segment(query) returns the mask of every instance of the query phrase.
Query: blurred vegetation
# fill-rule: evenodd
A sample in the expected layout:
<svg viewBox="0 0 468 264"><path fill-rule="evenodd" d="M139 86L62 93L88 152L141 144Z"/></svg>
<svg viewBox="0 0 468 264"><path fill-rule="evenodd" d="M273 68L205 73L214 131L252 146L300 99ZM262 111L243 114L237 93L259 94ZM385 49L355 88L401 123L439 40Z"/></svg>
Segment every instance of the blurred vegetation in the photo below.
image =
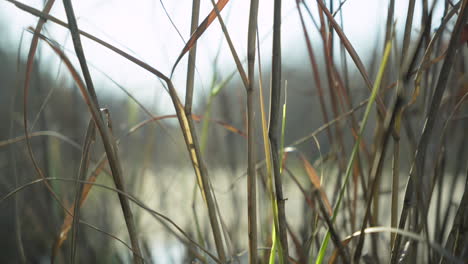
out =
<svg viewBox="0 0 468 264"><path fill-rule="evenodd" d="M0 200L0 263L114 263L125 262L144 263L193 262L278 263L320 263L324 261L340 263L463 263L468 257L467 213L468 197L467 89L466 60L468 29L466 22L468 1L443 2L444 14L441 21L432 18L432 5L424 1L421 21L412 21L411 0L404 34L395 36L392 0L389 0L384 44L393 46L384 53L384 45L377 43L369 63L360 65L359 58L331 14L340 11L328 0L313 17L315 25L309 21L311 2L298 1L298 14L303 22L302 28L282 30L304 30L304 65L284 67L277 73L274 65L259 65L257 56L254 69L239 61L236 71L217 70L218 62L214 62L208 96L193 95L199 100L192 108L177 104L178 96L171 91L171 79L153 69L148 69L161 80L161 93L169 91L176 110L173 115L164 115L133 98L108 95L97 90L100 105L94 105L89 83L72 76L72 71L83 72L78 63L67 66L65 54L60 60L60 73L50 72L40 51L28 65L26 53L17 54L16 47L0 47ZM197 27L180 57L186 55L216 16L215 10ZM104 139L119 145L110 147L121 170L123 187L119 187L115 169L108 165L109 149L104 147ZM54 54L59 58L62 47L42 30L38 49L58 49ZM129 199L130 213L136 224L136 234L132 231L123 204ZM98 127L94 144L86 136L90 121ZM97 106L108 109L109 115L93 116L90 110ZM26 104L29 142L25 140L24 113ZM311 41L307 32L320 32L321 39ZM106 126L111 119L112 126L102 133L99 118ZM126 89L110 80L104 84L122 90ZM275 126L274 118L285 130L270 131ZM30 78L27 97L25 93L25 78ZM218 8L222 9L228 1L219 1ZM71 216L76 209L81 222ZM275 132L283 143L276 145ZM372 88L376 95L375 102L371 95ZM274 153L282 153L276 161ZM140 243L137 251L134 238ZM266 101L261 108L260 97Z"/></svg>

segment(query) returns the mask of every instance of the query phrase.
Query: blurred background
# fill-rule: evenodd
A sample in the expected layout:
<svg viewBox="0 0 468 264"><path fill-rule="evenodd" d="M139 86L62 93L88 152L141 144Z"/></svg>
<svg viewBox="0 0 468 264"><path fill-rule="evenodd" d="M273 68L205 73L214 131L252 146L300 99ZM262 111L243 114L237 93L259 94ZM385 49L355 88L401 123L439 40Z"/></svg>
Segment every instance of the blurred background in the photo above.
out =
<svg viewBox="0 0 468 264"><path fill-rule="evenodd" d="M73 207L75 192L73 180L78 173L86 130L91 117L80 92L68 69L49 45L40 40L33 63L29 93L25 97L24 88L26 62L33 34L27 27L35 27L38 19L6 0L0 0L0 197L0 263L48 263L53 255L58 263L68 263L71 246L69 238L58 246L66 215L42 182L32 182L39 179L26 145L23 121L26 106L32 152L45 177L55 178L50 183L65 208ZM97 43L82 37L84 49L101 107L109 109L114 135L119 141L119 155L128 192L150 208L165 215L207 248L214 250L206 209L201 196L170 97L163 82L147 71ZM318 70L325 92L319 94L296 1L283 1L282 45L284 102L288 105L284 141L290 153L285 164L296 178L285 177L284 186L288 223L300 242L305 243L314 232L313 211L309 210L301 186L308 192L313 188L304 165L304 159L318 171L331 202L336 201L337 187L342 180L343 167L354 144L351 118L339 116L358 106L354 118L361 120L364 102L370 95L365 82L336 35L332 39L333 62L351 98L347 104L334 101L324 53L324 45L319 31L320 23L316 1L304 1L300 6L318 65ZM195 118L198 136L228 237L227 248L235 261L244 262L247 246L246 171L247 163L245 90L217 19L198 41L195 80L194 114L209 118ZM84 1L73 2L79 28L123 50L169 76L174 63L189 38L192 1L185 0L175 1ZM79 263L130 263L129 240L116 192L95 186L81 208L81 219L87 223L79 225L77 240L77 258ZM366 67L370 78L374 81L383 53L389 1L349 1L325 1L332 11L339 9L335 17ZM172 225L132 204L146 261L157 263L189 263L198 252ZM441 207L444 211L452 206L450 201L459 201L463 190L463 175L466 165L466 106L458 112L448 140L439 141L440 129L436 132L428 152L444 151L444 172L450 179L437 192L451 191L453 196L445 198ZM404 194L404 188L430 99L430 92L424 92L424 98L408 111L407 132L401 139L400 156L401 183L400 202ZM246 68L249 0L229 1L221 13L240 58ZM268 102L270 81L273 11L273 1L260 1L258 29L264 99ZM395 25L394 52L382 88L382 98L387 105L394 97L404 30L407 20L408 1L395 1ZM440 116L440 127L457 102L453 97L466 90L465 60L463 56L452 75ZM262 165L264 158L259 108L257 103L257 147L259 170L259 223L268 223L270 216ZM108 165L103 160L104 150L99 137L92 147L90 169L87 178L97 177L96 183L114 188ZM79 66L68 30L48 21L41 33L56 42L78 70ZM416 1L409 56L421 58L423 54L414 53L427 21L428 1ZM388 156L383 175L380 225L388 225L388 202L391 185L391 160ZM188 55L178 65L171 78L180 98L184 100ZM434 1L429 36L434 34L451 5L444 1ZM363 138L372 153L377 120L374 110ZM339 119L339 129L332 128L332 137L324 130L298 144L298 140L306 137L333 119ZM267 248L271 226L260 225L259 246ZM62 1L57 1L49 14L67 22ZM212 10L211 1L201 1L201 21ZM450 33L442 35L437 51L441 55L447 47ZM23 1L24 4L42 10L45 1ZM434 73L424 80L432 88L437 79ZM440 163L440 155L429 155L427 163ZM454 27L456 17L448 22L447 33ZM448 211L444 224L454 217L454 211ZM350 227L343 231L343 237L358 229ZM435 175L433 166L428 166L428 174ZM291 255L301 260L300 250ZM441 242L447 237L434 235ZM363 166L368 170L368 159ZM433 67L440 70L440 63Z"/></svg>

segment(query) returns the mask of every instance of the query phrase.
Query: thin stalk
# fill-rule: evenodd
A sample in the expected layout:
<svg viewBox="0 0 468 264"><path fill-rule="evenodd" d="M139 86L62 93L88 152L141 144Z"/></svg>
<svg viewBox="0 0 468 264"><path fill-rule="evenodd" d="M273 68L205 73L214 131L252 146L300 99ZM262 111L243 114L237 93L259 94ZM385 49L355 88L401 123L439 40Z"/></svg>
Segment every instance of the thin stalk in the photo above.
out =
<svg viewBox="0 0 468 264"><path fill-rule="evenodd" d="M169 88L169 92L173 102L184 137L186 145L191 157L193 167L197 176L198 182L207 206L212 231L220 261L224 263L226 261L226 257L223 244L221 229L216 211L213 193L210 186L208 172L202 159L201 152L198 141L193 122L193 119L187 117L176 91L171 81L167 78L163 79L167 84Z"/></svg>
<svg viewBox="0 0 468 264"><path fill-rule="evenodd" d="M231 81L234 76L236 72L237 71L232 71L231 74L220 83L216 84L218 78L216 73L215 71L215 76L213 78L211 86L211 90L205 109L203 117L202 130L201 137L201 141L200 145L202 153L203 154L207 146L207 142L209 133L209 127L211 119L212 108L212 104L214 99L225 86Z"/></svg>
<svg viewBox="0 0 468 264"><path fill-rule="evenodd" d="M201 154L200 154L198 142L194 133L193 125L190 125L187 117L185 114L184 108L170 79L159 71L148 64L113 46L83 31L77 31L82 35L102 45L150 72L165 82L169 90L169 94L173 102L177 115L178 120L182 130L188 151L190 155L194 169L200 184L203 194L206 199L208 208L209 216L219 255L222 262L225 261L224 249L223 249L220 229L216 215L214 204L211 192L204 192L209 189L207 170L201 160ZM13 0L7 0L12 3L13 3L22 10L40 17L48 19L64 27L68 27L68 24L56 18L24 4ZM90 107L92 113L99 125L99 120L97 119L98 113L94 112L95 107ZM101 133L101 126L98 125L99 130ZM114 172L113 166L111 165L112 172Z"/></svg>
<svg viewBox="0 0 468 264"><path fill-rule="evenodd" d="M78 183L79 180L84 180L86 176L88 169L90 158L90 149L92 145L95 140L95 124L93 120L90 120L88 125L82 150L82 157L80 163L79 171L77 175L77 180L75 183L75 197L73 211L73 216L71 238L71 256L70 263L75 263L76 251L77 251L76 246L78 230L78 224L80 216L80 196L83 188L83 184Z"/></svg>
<svg viewBox="0 0 468 264"><path fill-rule="evenodd" d="M398 204L399 186L400 154L400 132L399 134L400 129L402 116L402 112L400 111L397 116L397 119L395 123L395 130L398 136L394 138L394 144L392 164L392 183L391 204L391 227L396 229L398 222ZM394 245L396 234L392 232L391 236L391 240L390 247L392 248Z"/></svg>
<svg viewBox="0 0 468 264"><path fill-rule="evenodd" d="M23 93L23 123L24 131L29 158L30 158L34 168L39 178L43 178L46 177L40 167L35 157L30 140L29 131L30 130L28 122L28 98L30 86L31 78L32 70L33 72L34 59L37 49L40 34L46 21L44 18L40 18L37 23L31 43L28 54L26 65L25 76L24 80ZM45 186L55 200L63 207L59 197L54 191L52 186L48 182L44 182ZM49 13L55 1L53 0L49 0L45 5L42 12L38 10L37 11L45 14Z"/></svg>
<svg viewBox="0 0 468 264"><path fill-rule="evenodd" d="M384 133L379 142L378 147L379 148L374 156L371 172L370 178L373 180L370 191L367 201L366 209L361 228L361 235L358 242L353 259L355 263L359 263L360 258L362 250L364 243L364 235L367 221L369 220L370 212L371 205L373 201L372 197L373 198L378 190L382 173L383 163L385 157L386 151L391 134L394 127L395 120L397 116L402 105L402 96L397 95L392 111L388 114L384 124ZM378 202L374 200L374 203Z"/></svg>
<svg viewBox="0 0 468 264"><path fill-rule="evenodd" d="M281 132L280 147L280 154L279 156L281 160L280 173L284 172L283 171L284 164L283 163L284 158L285 160L284 153L284 144L286 125L287 102L287 82L285 82L285 97L282 110Z"/></svg>
<svg viewBox="0 0 468 264"><path fill-rule="evenodd" d="M197 239L199 242L201 244L205 246L207 244L202 233L200 222L195 205L196 205L197 195L197 186L198 185L194 184L192 194L192 210L194 219L195 231Z"/></svg>
<svg viewBox="0 0 468 264"><path fill-rule="evenodd" d="M406 60L406 55L408 54L409 44L410 44L412 27L413 19L415 4L416 0L409 0L405 26L405 30L404 34L403 45L401 53L401 63L399 64L403 65L405 58Z"/></svg>
<svg viewBox="0 0 468 264"><path fill-rule="evenodd" d="M78 182L82 184L90 184L99 188L123 195L130 201L153 216L157 220L162 223L166 224L173 227L175 229L192 244L197 247L213 259L217 263L223 263L206 249L197 243L178 225L172 220L168 217L152 209L144 203L135 197L128 193L105 185L83 180L78 180ZM48 178L39 179L26 183L18 187L4 195L0 197L0 204L13 196L19 192L27 188L45 181L55 181L75 183L77 180L75 179L64 178L46 177ZM82 220L79 220L81 224L83 224L98 231L107 235L109 234L97 228ZM127 246L125 242L111 235L115 239L116 239L123 244L132 251L131 246Z"/></svg>
<svg viewBox="0 0 468 264"><path fill-rule="evenodd" d="M187 146L195 146L192 136L185 113L173 85L169 78L157 70L146 64L104 42L104 45L151 72L167 83L177 113L177 117L181 126L185 141ZM98 116L87 93L83 82L69 60L58 47L44 36L40 35L40 36L60 57L67 67L81 92L86 103L92 115L94 120L97 120L96 116ZM127 135L132 133L146 124L151 122L154 118L142 122L131 129L130 130ZM189 151L192 163L198 164L198 158L197 153L193 151ZM202 173L200 167L196 166L194 168L197 178L201 180ZM87 193L89 192L90 188L86 188L83 192L81 203L83 203ZM105 155L103 156L99 163L98 168L103 168ZM213 211L209 209L214 207L208 206L210 221L213 219ZM154 120L156 120L175 117L172 115L155 118ZM200 187L202 190L202 195L205 196L204 190L205 190L201 182ZM70 212L62 205L66 213L70 215ZM20 137L19 141L24 137ZM217 221L216 217L213 221ZM119 191L119 193L125 193L120 191ZM96 178L94 174L94 180Z"/></svg>
<svg viewBox="0 0 468 264"><path fill-rule="evenodd" d="M256 264L258 260L257 251L257 197L256 168L255 164L256 160L255 151L255 125L254 97L255 93L254 89L255 79L255 59L257 23L259 0L251 0L249 18L247 47L248 71L248 86L246 90L247 94L247 133L248 137L247 148L248 170L247 183L248 209L248 229L249 251L249 264Z"/></svg>
<svg viewBox="0 0 468 264"><path fill-rule="evenodd" d="M452 225L445 247L447 251L451 252L454 257L459 257L466 260L468 254L466 251L466 243L468 243L467 234L467 228L468 222L467 218L468 200L468 167L466 170L466 177L464 189L462 197L454 219ZM452 261L447 261L443 255L440 261L441 264L449 263Z"/></svg>
<svg viewBox="0 0 468 264"><path fill-rule="evenodd" d="M463 247L468 241L466 237L468 222L468 218L461 219L467 215L468 201L468 178L467 176L465 184L464 193L461 200L454 220L453 221L452 228L447 239L446 245L446 249L451 251L454 255L466 258L468 254L465 249L464 256L460 255L463 251ZM462 98L458 101L446 120L445 121L439 141L443 142L446 137L446 133L449 129L451 121L453 120L455 113L459 112L461 106L463 105L464 101L468 99L468 93L465 93ZM446 151L441 146L440 155L439 153L440 158L435 169L440 172L439 179L439 196L441 195L443 183L442 175L445 168L445 156ZM458 182L459 172L466 163L462 161L462 158L456 164L453 180L453 184ZM466 148L463 146L467 145L461 142L457 157L464 157L463 153ZM437 204L437 208L440 209L441 196L438 198ZM436 226L440 232L441 237L443 233L443 228L439 228L440 224ZM445 217L449 215L450 206L448 206ZM437 215L436 223L440 222L439 217ZM452 184L450 194L454 193ZM462 141L466 142L466 137L463 137ZM468 176L468 166L466 169L466 175ZM441 263L445 263L445 259L441 259ZM444 221L444 228L446 222L447 218ZM451 196L448 200L452 200ZM434 182L438 180L435 178ZM439 213L441 210L437 210Z"/></svg>
<svg viewBox="0 0 468 264"><path fill-rule="evenodd" d="M214 0L211 0L213 7L214 10L216 14L222 30L229 47L230 50L238 71L245 87L249 87L249 81L238 55L231 39L223 19L220 14L220 11Z"/></svg>
<svg viewBox="0 0 468 264"><path fill-rule="evenodd" d="M23 264L27 264L22 235L21 220L19 212L20 201L18 196L14 196L14 229L15 234L17 251L19 258L19 262ZM10 157L9 161L11 165L11 173L14 178L14 185L16 188L19 184L18 179L17 163L17 159L14 146L9 146ZM17 92L20 89L15 89L12 94L11 99L11 103L9 111L11 117L15 113L15 109L17 96ZM17 72L18 76L20 71L21 53L20 51L23 41L24 34L21 34L20 43L18 48L16 64L17 68ZM13 139L13 132L15 127L13 118L11 118L9 125L9 137ZM19 78L15 81L19 84Z"/></svg>
<svg viewBox="0 0 468 264"><path fill-rule="evenodd" d="M421 179L424 167L427 147L429 146L431 136L438 116L439 108L448 80L449 75L455 60L459 45L460 34L462 29L465 24L468 17L468 1L463 1L456 24L452 33L444 62L442 66L429 109L425 120L424 125L415 156L408 180L403 206L402 212L400 216L399 229L404 229L409 211L413 206L415 197L421 202L420 198L421 194L419 188L415 188L415 186L420 186ZM397 234L395 241L395 245L392 251L391 263L397 263L399 248L401 240L401 235ZM417 195L414 194L416 191Z"/></svg>
<svg viewBox="0 0 468 264"><path fill-rule="evenodd" d="M333 227L333 223L331 219L330 218L321 198L319 197L318 192L315 192L315 200L317 200L318 205L323 218L324 218L329 230L332 239L335 244L336 248L338 248L338 251L342 259L342 263L350 263L350 261L349 252L346 250L341 242L342 241L339 237L336 230Z"/></svg>
<svg viewBox="0 0 468 264"><path fill-rule="evenodd" d="M350 157L346 168L345 177L343 184L339 193L338 199L333 210L333 214L331 219L333 224L335 222L341 205L341 202L345 192L347 184L349 180L354 163L359 147L360 142L368 120L371 109L376 99L382 78L389 56L391 48L391 41L387 45L381 65L370 97L365 111L358 137L355 143ZM322 243L315 263L318 264L322 263L325 255L329 240L331 235L329 231L328 231Z"/></svg>
<svg viewBox="0 0 468 264"><path fill-rule="evenodd" d="M461 264L465 262L454 256L440 245L436 243L427 240L422 236L416 233L411 232L394 228L376 226L374 227L366 228L364 233L367 234L380 233L387 232L396 233L406 237L411 240L413 240L413 243L417 242L422 243L429 243L430 247L436 252L445 257L451 261L450 263L454 263ZM350 240L361 235L361 231L358 231L344 239L343 243L346 245L349 245ZM331 259L329 263L334 263L333 260L336 259L336 250Z"/></svg>
<svg viewBox="0 0 468 264"><path fill-rule="evenodd" d="M281 12L282 0L275 0L274 3L273 39L272 60L272 78L270 115L269 137L273 164L273 168L275 183L276 200L278 209L278 233L282 250L282 263L288 263L288 245L286 219L285 208L285 200L283 195L281 174L280 169L281 165L281 161L279 154L280 138L279 138L281 127L281 107L280 103L281 97L281 49Z"/></svg>
<svg viewBox="0 0 468 264"><path fill-rule="evenodd" d="M398 217L398 204L399 182L399 167L400 139L400 130L402 118L402 113L401 111L397 114L397 118L395 122L395 132L393 152L392 163L392 183L391 206L391 227L396 229ZM394 24L395 0L390 0L388 6L387 19L386 24L386 28L385 43L391 40L393 32ZM393 247L394 241L397 233L391 233L391 239L390 248Z"/></svg>
<svg viewBox="0 0 468 264"><path fill-rule="evenodd" d="M106 43L88 34L87 37L93 39L101 44L133 62L149 71L165 81L168 84L169 90L176 108L177 113L177 117L183 129L184 138L189 146L193 146L196 144L192 144L193 140L192 135L190 129L187 124L188 123L183 111L182 106L170 79L157 70L145 63L118 49L113 46ZM86 102L95 120L98 115L94 110L95 109L92 105L92 103L84 88L84 84L79 80L77 73L74 73L73 68L66 57L57 49L54 44L50 43L50 41L46 39L48 43L58 54L67 65L67 67L71 70L72 74L75 79L82 92ZM198 164L198 157L195 152L190 152L192 161L196 164ZM41 17L46 16L39 11L26 7L26 10L30 10L33 14L37 14ZM201 173L199 168L195 166L195 171L199 180L201 177ZM64 26L68 26L67 24L56 19L52 17L50 18L53 19L61 25ZM212 214L211 214L209 219L213 219ZM81 32L79 32L84 35L87 33Z"/></svg>
<svg viewBox="0 0 468 264"><path fill-rule="evenodd" d="M64 0L63 2L69 25L69 29L72 36L75 51L79 61L86 84L87 90L91 98L90 102L93 117L99 130L107 155L116 187L125 193L125 189L123 181L121 165L118 161L118 157L117 150L113 148L112 142L114 142L108 129L104 124L103 119L99 111L100 108L95 91L82 46L79 32L77 22L75 17L71 0ZM120 202L134 252L134 263L142 263L140 246L139 245L136 228L128 200L125 196L119 195Z"/></svg>
<svg viewBox="0 0 468 264"><path fill-rule="evenodd" d="M257 45L258 52L259 86L259 96L261 116L262 131L262 135L263 141L267 174L267 190L270 195L270 199L272 211L273 219L273 225L271 234L272 240L272 245L269 258L269 263L274 264L275 262L275 254L277 247L281 255L281 246L278 246L278 236L276 235L278 227L278 216L276 198L274 193L272 171L271 149L270 144L268 137L267 118L265 112L265 107L263 97L262 72L260 50L259 46ZM258 39L258 31L257 33L257 41Z"/></svg>
<svg viewBox="0 0 468 264"><path fill-rule="evenodd" d="M327 31L327 26L324 19L323 12L319 6L320 29L321 38L323 43L323 51L325 59L326 69L326 73L328 80L328 84L330 92L329 91L332 109L335 116L334 117L338 116L338 110L337 95L335 90L334 92L335 86L336 76L334 75L332 54L331 53L332 46L330 38L331 32ZM335 127L336 129L336 134L337 140L343 148L343 143L341 130L339 124Z"/></svg>
<svg viewBox="0 0 468 264"><path fill-rule="evenodd" d="M187 73L186 88L185 111L187 116L190 116L192 111L193 90L194 88L194 75L195 71L196 55L197 45L195 42L193 46L189 51L188 66ZM193 0L192 6L191 33L192 35L196 31L199 21L200 4L200 0Z"/></svg>
<svg viewBox="0 0 468 264"><path fill-rule="evenodd" d="M362 76L366 84L367 88L371 91L373 86L368 75L363 63L362 62L356 51L332 15L323 2L323 0L316 0L323 12L327 17L340 39L342 43L345 47L355 64ZM379 116L382 117L385 115L385 106L381 98L379 97L377 98L378 112Z"/></svg>
<svg viewBox="0 0 468 264"><path fill-rule="evenodd" d="M318 66L310 39L309 35L306 28L305 23L301 9L299 5L299 1L296 1L297 8L299 15L303 32L305 38L310 62L312 66L314 80L318 91L320 104L324 122L328 124L329 120L324 99L324 94L321 83L320 75L319 71ZM327 133L328 139L330 143L333 142L332 137L331 131L328 127L326 131Z"/></svg>
<svg viewBox="0 0 468 264"><path fill-rule="evenodd" d="M195 73L196 59L197 43L195 42L189 52L188 64L187 68L186 91L185 105L184 109L185 113L189 120L193 121L191 114L192 112L192 106L194 85ZM200 0L193 0L192 3L191 26L190 32L191 36L196 30L198 26L199 21L200 5ZM195 185L194 187L193 197L194 197L192 205L193 210L195 219L196 229L200 242L203 243L204 242L203 237L201 234L198 218L196 214L195 205ZM201 146L201 151L203 154L203 150L205 145L203 142ZM204 185L199 182L199 186ZM204 141L203 138L203 133L202 136L202 142ZM211 99L210 101L210 109L211 107Z"/></svg>

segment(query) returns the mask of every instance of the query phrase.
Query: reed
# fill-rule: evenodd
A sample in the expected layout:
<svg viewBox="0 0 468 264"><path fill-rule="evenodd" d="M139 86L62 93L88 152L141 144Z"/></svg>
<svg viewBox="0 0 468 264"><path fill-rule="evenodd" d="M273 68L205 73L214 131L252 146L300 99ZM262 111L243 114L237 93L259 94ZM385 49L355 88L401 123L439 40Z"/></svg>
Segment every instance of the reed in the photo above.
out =
<svg viewBox="0 0 468 264"><path fill-rule="evenodd" d="M189 31L181 30L162 0L159 4L183 43L167 74L154 62L148 63L108 38L82 30L70 0L63 0L66 22L54 16L55 1L47 0L41 10L17 0L2 1L39 20L19 34L26 36L11 56L0 45L0 78L3 82L0 108L5 114L0 117L0 165L5 173L0 178L0 231L4 242L0 263L25 263L47 261L59 263L190 263L359 263L367 261L397 263L464 263L468 257L467 215L468 201L467 101L468 96L466 68L468 0L451 1L408 1L404 19L397 19L396 1L389 0L384 23L370 54L360 54L349 32L346 19L347 1L295 1L292 10L285 10L286 1L271 1L271 10L258 0L242 3L227 0L211 1L208 14L200 0L191 0L191 15L184 20ZM153 104L142 100L105 69L95 66L81 41L98 46L110 54L151 75L157 86ZM291 45L285 45L284 32L301 32L297 47L304 53L299 67L288 66ZM200 53L212 48L204 38L219 28L218 49L210 69L199 67L205 59ZM49 25L68 31L73 45L70 49L49 32ZM244 45L239 45L233 27L245 23ZM158 98L172 102L169 115L156 108ZM44 67L44 62L58 64L60 71L55 78ZM246 20L241 22L228 12L243 7ZM204 94L203 76L212 76L208 94ZM271 20L267 32L259 20L268 13ZM101 93L101 86L110 86L118 97ZM288 22L289 16L297 18L297 29ZM363 3L360 12L373 12Z"/></svg>

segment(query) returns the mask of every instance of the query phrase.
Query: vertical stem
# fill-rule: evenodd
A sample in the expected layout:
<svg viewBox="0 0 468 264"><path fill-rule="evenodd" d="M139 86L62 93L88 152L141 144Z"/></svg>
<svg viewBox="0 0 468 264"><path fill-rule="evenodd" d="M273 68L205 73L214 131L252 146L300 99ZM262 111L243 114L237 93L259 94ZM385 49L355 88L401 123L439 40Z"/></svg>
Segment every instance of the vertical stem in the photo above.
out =
<svg viewBox="0 0 468 264"><path fill-rule="evenodd" d="M309 58L312 66L313 76L317 90L319 95L319 99L323 117L324 122L328 124L329 120L324 99L324 94L322 88L319 70L311 43L309 35L307 31L302 12L299 5L299 1L296 1L298 11L300 20L301 20L301 24L306 42ZM331 131L328 127L326 131L330 145L332 142L332 136Z"/></svg>
<svg viewBox="0 0 468 264"><path fill-rule="evenodd" d="M424 169L427 147L429 146L430 140L438 115L439 109L443 95L447 86L448 78L455 60L459 45L460 34L463 26L464 26L468 17L468 1L464 0L460 9L458 18L452 33L447 50L447 54L443 63L432 98L420 139L418 145L410 173L406 189L402 212L400 218L399 225L399 229L404 229L409 211L413 206L415 198L417 202L422 202L419 187L421 183ZM396 263L398 258L399 248L401 241L401 235L397 234L392 252L391 263Z"/></svg>
<svg viewBox="0 0 468 264"><path fill-rule="evenodd" d="M184 135L186 139L188 149L191 154L193 165L197 174L199 181L201 181L201 188L207 204L209 217L218 254L221 262L225 262L226 257L225 255L221 231L217 216L213 194L210 187L207 169L201 157L201 153L192 117L192 104L194 81L194 77L196 57L196 43L191 49L189 54L186 87L186 100L184 109L186 121L188 123L181 122L181 126L184 131ZM199 20L200 0L193 0L192 12L191 29L192 34L197 29ZM175 90L171 83L170 85L171 97L173 100L176 110L183 110L178 108L177 104L179 104ZM181 112L178 112L179 121L185 119L181 117ZM191 136L191 140L187 138Z"/></svg>
<svg viewBox="0 0 468 264"><path fill-rule="evenodd" d="M273 163L275 183L276 198L278 206L278 211L279 237L283 253L282 258L283 263L288 263L288 247L286 223L285 208L285 200L283 195L280 169L281 163L278 150L280 140L279 136L280 130L280 120L281 116L280 112L281 86L281 4L282 0L274 0L274 7L273 37L272 66L272 86L271 99L269 135Z"/></svg>
<svg viewBox="0 0 468 264"><path fill-rule="evenodd" d="M77 246L78 226L81 210L80 209L80 197L83 187L84 186L78 182L81 181L86 180L86 175L88 170L90 157L90 148L95 139L95 124L92 118L89 122L85 137L84 143L82 149L82 154L80 164L79 171L76 178L74 189L75 193L74 198L73 217L71 231L71 257L70 262L71 264L75 263L75 258L77 250Z"/></svg>
<svg viewBox="0 0 468 264"><path fill-rule="evenodd" d="M196 52L197 46L195 42L189 53L187 74L186 87L185 113L186 111L187 116L191 116L192 106L193 93L194 81L195 66L196 58ZM200 0L193 0L192 8L191 31L191 35L197 29L199 21Z"/></svg>
<svg viewBox="0 0 468 264"><path fill-rule="evenodd" d="M415 5L415 0L410 0L408 3L407 19L406 20L404 37L402 51L401 63L402 65L404 61L408 52L409 45L411 38L411 34L413 18Z"/></svg>
<svg viewBox="0 0 468 264"><path fill-rule="evenodd" d="M392 165L392 183L391 206L391 227L396 229L398 221L398 204L399 182L399 171L400 169L399 162L400 144L399 129L397 129L398 137L394 137L394 151ZM392 233L391 236L391 247L393 247L395 240L396 234ZM401 112L398 113L396 124L397 123L399 127L401 120Z"/></svg>
<svg viewBox="0 0 468 264"><path fill-rule="evenodd" d="M255 117L254 108L254 86L255 80L254 76L255 70L255 57L256 39L257 23L259 0L251 0L249 19L248 34L248 81L249 79L247 90L247 119L248 147L247 145L248 153L248 178L247 182L248 204L248 228L249 250L249 264L257 264L257 222L256 187L255 144L255 132L254 121Z"/></svg>
<svg viewBox="0 0 468 264"><path fill-rule="evenodd" d="M397 95L393 108L389 113L385 119L384 124L383 130L384 130L376 151L373 162L370 175L370 180L373 182L370 185L370 193L366 203L366 208L365 213L362 224L360 233L359 240L356 247L355 252L353 259L354 263L359 263L364 243L365 235L365 231L367 220L369 220L370 214L370 210L372 202L372 198L378 190L382 173L383 164L385 157L387 146L394 128L395 120L400 109L402 105L403 98Z"/></svg>
<svg viewBox="0 0 468 264"><path fill-rule="evenodd" d="M69 24L69 29L71 33L75 50L82 70L88 92L91 98L91 111L95 122L100 133L107 156L116 188L125 193L125 189L123 181L121 165L118 161L117 150L112 144L113 140L109 131L105 125L101 114L99 111L99 105L91 77L87 64L82 46L79 32L71 1L72 0L64 0L63 2ZM119 193L119 198L122 209L129 234L134 255L133 263L142 263L140 246L139 245L134 219L127 197Z"/></svg>
<svg viewBox="0 0 468 264"><path fill-rule="evenodd" d="M216 211L213 192L209 182L208 172L202 158L201 152L197 136L195 132L194 124L192 118L187 116L178 96L176 90L171 81L168 77L161 74L160 76L166 83L168 87L169 93L176 111L177 117L182 130L187 149L189 153L196 176L200 186L201 191L206 203L216 248L221 262L224 263L226 259L223 243L221 231Z"/></svg>

